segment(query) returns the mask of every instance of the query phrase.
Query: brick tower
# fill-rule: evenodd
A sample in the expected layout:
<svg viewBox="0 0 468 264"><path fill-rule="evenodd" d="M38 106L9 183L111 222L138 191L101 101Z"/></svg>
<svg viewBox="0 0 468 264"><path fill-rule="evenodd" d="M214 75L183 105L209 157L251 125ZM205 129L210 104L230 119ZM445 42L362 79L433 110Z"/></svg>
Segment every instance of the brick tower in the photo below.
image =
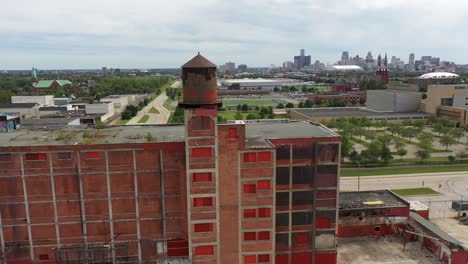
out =
<svg viewBox="0 0 468 264"><path fill-rule="evenodd" d="M220 263L220 232L219 219L220 215L219 208L219 179L218 175L219 167L217 158L218 154L217 93L216 65L199 54L182 66L183 94L183 101L179 104L185 108L185 132L187 195L187 217L189 252L189 258L194 263ZM206 235L200 236L195 234L203 230Z"/></svg>

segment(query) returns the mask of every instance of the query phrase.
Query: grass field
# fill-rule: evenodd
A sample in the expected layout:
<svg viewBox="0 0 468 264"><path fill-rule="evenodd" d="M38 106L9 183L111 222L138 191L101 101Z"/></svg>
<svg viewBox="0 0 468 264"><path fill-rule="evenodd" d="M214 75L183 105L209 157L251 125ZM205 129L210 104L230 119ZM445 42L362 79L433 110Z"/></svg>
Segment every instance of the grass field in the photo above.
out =
<svg viewBox="0 0 468 264"><path fill-rule="evenodd" d="M115 124L118 125L126 125L127 124L129 120L120 120Z"/></svg>
<svg viewBox="0 0 468 264"><path fill-rule="evenodd" d="M172 100L169 98L164 102L163 106L170 111L174 111L176 107L176 106L171 105L175 102L177 102L177 100Z"/></svg>
<svg viewBox="0 0 468 264"><path fill-rule="evenodd" d="M152 107L149 111L149 113L160 114L160 112L154 107Z"/></svg>
<svg viewBox="0 0 468 264"><path fill-rule="evenodd" d="M234 107L240 105L246 104L249 106L276 106L279 104L271 99L222 99L223 107Z"/></svg>
<svg viewBox="0 0 468 264"><path fill-rule="evenodd" d="M396 189L390 190L397 194L401 196L408 196L427 195L432 195L439 194L441 193L437 192L430 188L412 188L408 189Z"/></svg>
<svg viewBox="0 0 468 264"><path fill-rule="evenodd" d="M225 111L223 112L219 112L218 115L228 120L236 120L235 116L237 112L235 111ZM243 119L247 119L246 118L249 113L240 112L241 116L242 114Z"/></svg>
<svg viewBox="0 0 468 264"><path fill-rule="evenodd" d="M137 122L140 123L146 123L148 121L149 117L149 115L145 115Z"/></svg>
<svg viewBox="0 0 468 264"><path fill-rule="evenodd" d="M341 169L341 177L366 176L391 175L396 174L401 174L424 173L449 172L468 171L468 165L456 166L457 165L446 166L442 166L431 166L409 167L397 167L399 168L391 167L386 168L364 169L344 169L346 168Z"/></svg>

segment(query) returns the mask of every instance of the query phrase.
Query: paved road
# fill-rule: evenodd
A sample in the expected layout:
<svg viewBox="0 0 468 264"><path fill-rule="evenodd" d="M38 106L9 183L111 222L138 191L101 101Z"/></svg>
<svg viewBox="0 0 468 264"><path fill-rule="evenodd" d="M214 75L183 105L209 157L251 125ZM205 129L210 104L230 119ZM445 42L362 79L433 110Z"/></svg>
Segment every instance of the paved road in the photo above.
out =
<svg viewBox="0 0 468 264"><path fill-rule="evenodd" d="M396 175L374 176L366 176L360 177L360 190L394 189L428 187L445 194L442 198L447 199L460 199L461 195L468 199L468 172L450 172L448 173L431 173L409 174ZM357 190L358 182L358 177L341 177L340 184L340 190Z"/></svg>
<svg viewBox="0 0 468 264"><path fill-rule="evenodd" d="M170 111L163 106L164 102L168 99L167 93L163 93L156 98L156 99L149 103L146 107L139 111L137 115L128 122L127 125L136 125L134 124L143 125L166 124L170 116ZM149 117L148 121L143 124L137 123L144 115L148 115ZM181 81L177 81L170 87L175 88L181 86ZM152 113L148 112L154 107L159 111L159 114Z"/></svg>

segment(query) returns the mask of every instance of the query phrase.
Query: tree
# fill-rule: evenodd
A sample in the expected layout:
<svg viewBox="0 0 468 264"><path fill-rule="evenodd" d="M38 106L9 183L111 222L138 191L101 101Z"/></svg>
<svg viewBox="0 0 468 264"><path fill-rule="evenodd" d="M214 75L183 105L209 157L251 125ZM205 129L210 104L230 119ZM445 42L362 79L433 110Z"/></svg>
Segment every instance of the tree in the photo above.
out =
<svg viewBox="0 0 468 264"><path fill-rule="evenodd" d="M439 142L446 147L446 150L448 150L448 147L456 143L456 141L452 136L448 135L443 135L439 138Z"/></svg>
<svg viewBox="0 0 468 264"><path fill-rule="evenodd" d="M415 120L413 123L414 126L418 128L423 129L426 124L426 121L424 120Z"/></svg>
<svg viewBox="0 0 468 264"><path fill-rule="evenodd" d="M10 91L5 90L1 90L0 88L0 103L10 103L11 101L11 96L12 96L16 95Z"/></svg>
<svg viewBox="0 0 468 264"><path fill-rule="evenodd" d="M434 131L438 133L439 136L441 136L441 134L445 134L449 131L447 127L446 127L441 123L437 123L433 128Z"/></svg>
<svg viewBox="0 0 468 264"><path fill-rule="evenodd" d="M452 155L449 155L448 158L449 162L453 163L454 162L456 161L456 157Z"/></svg>
<svg viewBox="0 0 468 264"><path fill-rule="evenodd" d="M425 158L426 159L430 158L430 153L428 151L424 150L420 150L415 153L417 157L421 159L422 162Z"/></svg>
<svg viewBox="0 0 468 264"><path fill-rule="evenodd" d="M237 111L241 111L242 109L242 105L238 104L240 105L237 105Z"/></svg>
<svg viewBox="0 0 468 264"><path fill-rule="evenodd" d="M248 119L246 120L251 120L258 119L259 116L257 115L259 114L249 113L246 118Z"/></svg>
<svg viewBox="0 0 468 264"><path fill-rule="evenodd" d="M407 144L400 139L396 139L395 138L394 143L396 149L401 149L405 147L406 145Z"/></svg>
<svg viewBox="0 0 468 264"><path fill-rule="evenodd" d="M393 157L390 150L387 145L382 144L380 156L381 160L385 161L383 162L387 162L392 159L393 159Z"/></svg>
<svg viewBox="0 0 468 264"><path fill-rule="evenodd" d="M388 131L393 135L397 134L398 135L400 134L401 130L402 129L400 124L389 124L387 130Z"/></svg>
<svg viewBox="0 0 468 264"><path fill-rule="evenodd" d="M345 157L349 157L350 154L352 150L353 145L349 137L350 136L344 135L341 140L341 156L343 160Z"/></svg>
<svg viewBox="0 0 468 264"><path fill-rule="evenodd" d="M304 108L304 102L302 101L300 101L298 105L298 108Z"/></svg>
<svg viewBox="0 0 468 264"><path fill-rule="evenodd" d="M463 151L459 151L457 154L457 158L458 157L463 160L468 157L468 153L467 152L462 150Z"/></svg>
<svg viewBox="0 0 468 264"><path fill-rule="evenodd" d="M464 136L464 129L462 128L452 128L454 129L450 130L449 134L455 138L457 138L457 143L460 143L460 139Z"/></svg>
<svg viewBox="0 0 468 264"><path fill-rule="evenodd" d="M313 106L313 102L310 100L306 100L304 104L304 108L312 108Z"/></svg>
<svg viewBox="0 0 468 264"><path fill-rule="evenodd" d="M355 150L353 150L349 155L349 160L355 164L356 164L362 161L362 156Z"/></svg>
<svg viewBox="0 0 468 264"><path fill-rule="evenodd" d="M243 116L240 112L236 112L235 116L233 117L237 120L243 120Z"/></svg>
<svg viewBox="0 0 468 264"><path fill-rule="evenodd" d="M281 103L277 105L277 108L279 109L283 109L286 107Z"/></svg>
<svg viewBox="0 0 468 264"><path fill-rule="evenodd" d="M379 135L377 138L377 140L381 142L383 145L387 146L391 145L391 144L393 140L393 138L389 135L385 134L383 135Z"/></svg>
<svg viewBox="0 0 468 264"><path fill-rule="evenodd" d="M369 131L364 131L364 137L368 140L372 141L376 138L377 134L376 131L371 130Z"/></svg>
<svg viewBox="0 0 468 264"><path fill-rule="evenodd" d="M382 151L382 145L381 143L377 141L374 141L369 144L367 149L363 151L362 152L361 154L364 160L368 162L374 162L378 161L379 157L381 157Z"/></svg>
<svg viewBox="0 0 468 264"><path fill-rule="evenodd" d="M400 156L402 160L403 156L407 155L408 151L407 150L403 148L399 148L398 150L397 148L396 154Z"/></svg>
<svg viewBox="0 0 468 264"><path fill-rule="evenodd" d="M294 108L294 104L290 102L288 102L285 107L288 108Z"/></svg>
<svg viewBox="0 0 468 264"><path fill-rule="evenodd" d="M242 111L246 112L250 109L249 108L247 104L243 104L241 108Z"/></svg>

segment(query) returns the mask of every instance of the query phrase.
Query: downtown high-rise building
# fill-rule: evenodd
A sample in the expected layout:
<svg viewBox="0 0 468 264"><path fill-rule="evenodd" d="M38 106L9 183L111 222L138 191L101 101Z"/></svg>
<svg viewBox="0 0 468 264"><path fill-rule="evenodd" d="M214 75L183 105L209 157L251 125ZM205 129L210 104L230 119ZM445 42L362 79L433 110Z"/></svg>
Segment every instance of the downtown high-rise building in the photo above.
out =
<svg viewBox="0 0 468 264"><path fill-rule="evenodd" d="M350 61L349 58L349 52L347 51L343 51L341 57L341 63L339 64L344 65L348 65Z"/></svg>
<svg viewBox="0 0 468 264"><path fill-rule="evenodd" d="M300 50L300 55L298 56L294 56L294 68L299 70L303 68L311 65L311 57L310 55L306 56L305 54L305 50L303 49Z"/></svg>

